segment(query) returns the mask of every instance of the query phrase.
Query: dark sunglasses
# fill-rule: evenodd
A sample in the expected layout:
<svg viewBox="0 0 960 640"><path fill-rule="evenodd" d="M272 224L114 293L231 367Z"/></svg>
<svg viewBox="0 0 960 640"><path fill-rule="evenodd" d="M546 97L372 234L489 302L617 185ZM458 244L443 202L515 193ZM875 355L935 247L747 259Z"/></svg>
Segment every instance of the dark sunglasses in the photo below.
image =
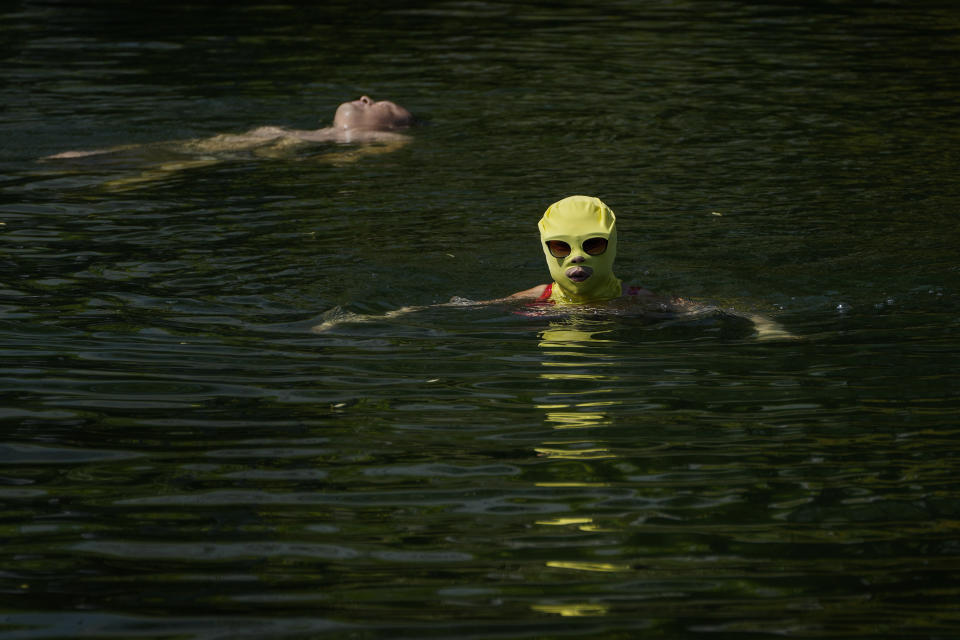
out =
<svg viewBox="0 0 960 640"><path fill-rule="evenodd" d="M594 237L584 241L582 245L583 251L589 255L594 256L603 254L606 250L608 245L608 239L600 237ZM561 258L567 257L571 252L571 246L565 242L557 240L551 240L546 242L547 247L552 257Z"/></svg>

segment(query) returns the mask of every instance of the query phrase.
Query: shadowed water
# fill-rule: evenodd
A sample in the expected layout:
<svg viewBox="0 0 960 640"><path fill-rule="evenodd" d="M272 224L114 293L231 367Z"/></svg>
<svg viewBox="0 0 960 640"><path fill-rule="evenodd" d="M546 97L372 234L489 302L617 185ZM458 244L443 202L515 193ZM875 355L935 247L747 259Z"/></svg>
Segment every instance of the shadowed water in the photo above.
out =
<svg viewBox="0 0 960 640"><path fill-rule="evenodd" d="M4 102L0 117L0 637L6 638L744 638L951 638L960 634L960 520L957 284L960 12L949 3L560 2L528 7L489 2L349 5L109 3L109 8L23 0L1 10ZM534 225L548 204L573 193L597 194L617 212L620 229L617 274L629 283L774 318L801 339L759 342L749 322L722 312L670 319L591 310L538 314L514 304L434 306L456 296L482 301L525 289L548 278ZM422 119L406 145L381 149L324 142L264 154L176 144L271 125L309 129L329 125L336 104L363 94L398 101ZM41 162L43 155L135 144L144 146L105 156Z"/></svg>

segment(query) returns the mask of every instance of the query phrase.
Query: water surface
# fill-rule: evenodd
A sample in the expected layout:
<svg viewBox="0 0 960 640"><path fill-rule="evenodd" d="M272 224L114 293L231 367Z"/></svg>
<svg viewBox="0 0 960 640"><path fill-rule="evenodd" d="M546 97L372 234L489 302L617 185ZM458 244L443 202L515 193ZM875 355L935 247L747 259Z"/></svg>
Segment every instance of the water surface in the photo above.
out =
<svg viewBox="0 0 960 640"><path fill-rule="evenodd" d="M2 364L0 627L4 638L744 638L948 638L960 635L960 486L958 482L958 150L960 14L950 3L557 2L531 8L493 2L347 5L110 3L108 8L25 0L3 6L0 213L0 356ZM631 283L774 317L802 340L757 342L744 322L719 314L670 321L611 313L525 314L511 305L432 307L397 317L378 317L403 306L502 296L546 280L535 224L547 204L572 193L597 194L617 212L621 231L617 274ZM211 162L158 173L157 147L63 163L37 160L65 150L195 139L267 125L310 128L328 124L337 103L364 94L399 101L424 120L409 144L385 154L323 144L269 157L252 153L213 154ZM309 330L332 314L374 316L317 334Z"/></svg>

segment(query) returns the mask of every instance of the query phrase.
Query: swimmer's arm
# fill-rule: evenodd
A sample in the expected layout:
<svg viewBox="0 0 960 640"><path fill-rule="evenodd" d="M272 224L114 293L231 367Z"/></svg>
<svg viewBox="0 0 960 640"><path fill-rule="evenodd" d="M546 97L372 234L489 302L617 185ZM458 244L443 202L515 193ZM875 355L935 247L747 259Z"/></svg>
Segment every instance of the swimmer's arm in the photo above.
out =
<svg viewBox="0 0 960 640"><path fill-rule="evenodd" d="M244 134L223 134L204 139L184 141L181 143L185 151L196 152L206 152L232 150L239 150L251 144L282 137L298 137L295 132L274 126L266 126L253 129ZM51 160L81 158L130 150L142 145L128 144L102 149L82 151L68 151L43 157L40 160Z"/></svg>
<svg viewBox="0 0 960 640"><path fill-rule="evenodd" d="M67 151L52 155L45 156L40 158L41 161L82 158L97 155L109 154L136 148L138 145L131 144L112 147L103 149L80 151Z"/></svg>
<svg viewBox="0 0 960 640"><path fill-rule="evenodd" d="M629 297L643 304L651 311L672 314L694 314L702 312L715 312L719 307L679 297L672 297L660 296L646 289L638 287L632 287L624 293ZM721 310L726 314L748 320L755 326L755 338L760 341L785 340L795 340L799 338L777 322L760 314L744 312L729 308Z"/></svg>
<svg viewBox="0 0 960 640"><path fill-rule="evenodd" d="M538 299L543 295L549 285L545 284L541 284L526 290L521 291L502 298L494 299L478 302L478 304L482 304L497 303L507 301L523 300Z"/></svg>
<svg viewBox="0 0 960 640"><path fill-rule="evenodd" d="M422 306L407 306L392 310L380 315L358 314L343 311L340 307L336 307L323 314L323 321L310 329L315 333L322 333L340 324L349 323L360 323L393 318L407 314L424 310L430 308L456 306L475 306L521 300L531 300L539 298L544 292L548 285L544 284L501 298L479 301L474 301L454 295L449 302Z"/></svg>
<svg viewBox="0 0 960 640"><path fill-rule="evenodd" d="M470 300L456 296L446 303L432 306L454 306L494 304L522 300L535 300L540 298L544 293L549 285L545 284L541 284L525 290L500 298L476 301Z"/></svg>
<svg viewBox="0 0 960 640"><path fill-rule="evenodd" d="M723 314L747 320L753 324L755 332L753 337L759 341L790 340L796 340L800 338L792 333L783 326L772 319L760 314L741 311L731 308L720 309L714 305L697 304L691 310L692 314L701 311L713 312L719 309Z"/></svg>
<svg viewBox="0 0 960 640"><path fill-rule="evenodd" d="M387 312L387 317L391 317L412 311L419 311L427 308L453 306L472 306L492 304L521 300L534 300L541 297L549 285L545 284L541 284L526 290L522 291L500 298L484 300L473 300L457 296L452 297L448 302L435 304L426 306L417 306L403 307L394 311Z"/></svg>
<svg viewBox="0 0 960 640"><path fill-rule="evenodd" d="M661 313L665 314L692 313L703 310L705 305L684 298L659 295L645 288L636 286L625 287L624 292L625 298L643 306L645 312Z"/></svg>

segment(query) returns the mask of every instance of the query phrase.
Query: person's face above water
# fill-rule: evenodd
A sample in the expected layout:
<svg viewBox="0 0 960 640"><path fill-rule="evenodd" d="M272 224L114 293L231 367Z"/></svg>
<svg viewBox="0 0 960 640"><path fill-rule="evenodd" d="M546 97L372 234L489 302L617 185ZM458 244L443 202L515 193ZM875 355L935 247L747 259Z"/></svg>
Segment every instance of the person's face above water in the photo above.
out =
<svg viewBox="0 0 960 640"><path fill-rule="evenodd" d="M333 126L337 129L385 131L406 128L413 124L414 117L408 110L397 104L388 100L374 101L365 95L356 100L340 104L335 114Z"/></svg>

